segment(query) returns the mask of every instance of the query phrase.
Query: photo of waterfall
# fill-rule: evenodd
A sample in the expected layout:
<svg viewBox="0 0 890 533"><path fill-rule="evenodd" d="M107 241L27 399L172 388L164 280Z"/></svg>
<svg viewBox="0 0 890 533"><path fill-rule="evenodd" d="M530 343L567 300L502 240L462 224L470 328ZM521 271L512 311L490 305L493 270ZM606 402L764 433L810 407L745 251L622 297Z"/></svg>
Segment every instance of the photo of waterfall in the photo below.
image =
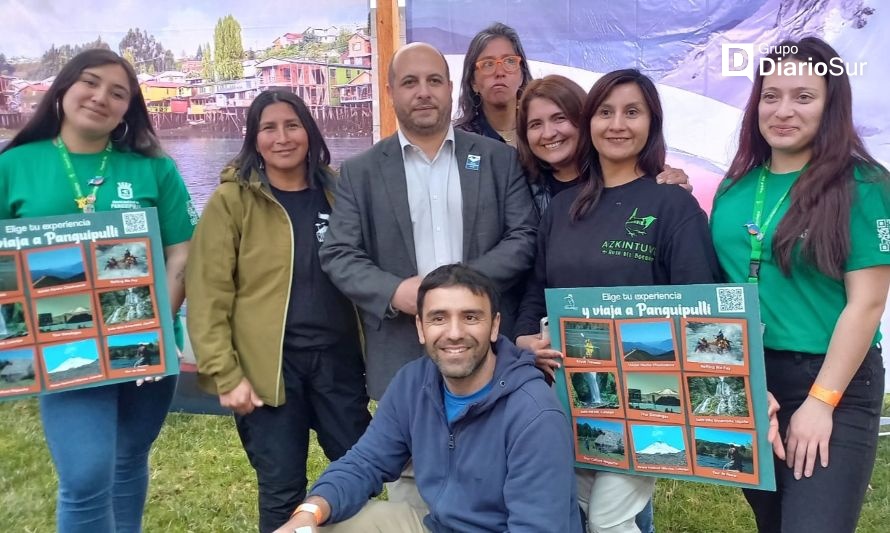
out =
<svg viewBox="0 0 890 533"><path fill-rule="evenodd" d="M156 306L152 296L151 286L146 285L98 293L99 304L101 311L103 324L106 331L112 331L145 327L150 327L157 324Z"/></svg>
<svg viewBox="0 0 890 533"><path fill-rule="evenodd" d="M620 407L619 393L615 373L611 372L582 372L569 370L568 374L569 394L573 410L580 414L601 416L614 415L620 415L623 413L617 411Z"/></svg>
<svg viewBox="0 0 890 533"><path fill-rule="evenodd" d="M23 344L30 335L27 318L25 312L24 302L19 301L13 301L0 304L0 345Z"/></svg>
<svg viewBox="0 0 890 533"><path fill-rule="evenodd" d="M690 410L694 415L705 416L740 417L750 417L746 378L734 376L686 376L689 392Z"/></svg>

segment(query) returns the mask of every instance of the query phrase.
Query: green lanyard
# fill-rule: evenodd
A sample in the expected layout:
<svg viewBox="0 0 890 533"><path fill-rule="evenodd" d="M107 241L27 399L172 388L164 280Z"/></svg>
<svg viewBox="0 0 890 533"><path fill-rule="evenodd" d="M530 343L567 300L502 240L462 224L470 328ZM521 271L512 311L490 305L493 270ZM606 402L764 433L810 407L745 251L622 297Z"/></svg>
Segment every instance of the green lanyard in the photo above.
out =
<svg viewBox="0 0 890 533"><path fill-rule="evenodd" d="M767 165L762 168L758 181L754 202L754 209L752 215L753 221L744 225L749 233L751 242L751 250L748 279L748 283L758 283L761 260L763 249L763 241L767 230L781 206L789 196L791 187L781 196L764 222L762 219L765 200L767 173Z"/></svg>
<svg viewBox="0 0 890 533"><path fill-rule="evenodd" d="M75 194L74 200L80 210L85 213L91 213L95 212L96 194L99 188L105 180L105 174L110 154L112 150L112 143L109 141L104 150L104 154L99 166L98 173L89 182L93 187L89 195L84 195L81 188L80 183L75 171L68 151L60 135L56 140L57 147L68 177Z"/></svg>

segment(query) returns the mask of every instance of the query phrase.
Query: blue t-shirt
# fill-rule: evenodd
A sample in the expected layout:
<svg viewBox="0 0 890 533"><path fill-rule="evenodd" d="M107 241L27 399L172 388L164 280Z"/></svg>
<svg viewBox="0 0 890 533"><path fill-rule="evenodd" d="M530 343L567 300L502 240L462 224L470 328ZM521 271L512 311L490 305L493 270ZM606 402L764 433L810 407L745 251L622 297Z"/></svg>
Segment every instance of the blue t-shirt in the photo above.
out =
<svg viewBox="0 0 890 533"><path fill-rule="evenodd" d="M468 406L482 399L491 391L493 382L491 381L478 391L469 395L463 396L454 395L448 390L447 386L443 383L443 395L446 418L449 424L466 410Z"/></svg>

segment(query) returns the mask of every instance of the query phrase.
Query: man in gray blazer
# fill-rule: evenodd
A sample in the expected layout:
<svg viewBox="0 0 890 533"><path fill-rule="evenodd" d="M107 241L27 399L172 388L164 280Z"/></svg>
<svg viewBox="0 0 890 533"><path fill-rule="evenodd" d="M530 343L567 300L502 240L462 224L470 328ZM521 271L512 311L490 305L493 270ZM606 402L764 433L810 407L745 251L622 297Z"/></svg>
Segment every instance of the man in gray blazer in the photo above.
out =
<svg viewBox="0 0 890 533"><path fill-rule="evenodd" d="M535 252L534 210L526 180L515 151L503 143L474 134L454 130L450 122L452 103L448 66L440 52L426 43L412 43L401 48L392 58L387 86L398 119L399 132L343 164L328 231L320 252L321 266L338 288L358 306L364 328L368 395L379 400L393 376L404 364L423 355L415 324L417 290L422 277L438 266L461 261L492 279L502 293L521 280L532 265ZM513 317L503 317L501 330L511 337Z"/></svg>

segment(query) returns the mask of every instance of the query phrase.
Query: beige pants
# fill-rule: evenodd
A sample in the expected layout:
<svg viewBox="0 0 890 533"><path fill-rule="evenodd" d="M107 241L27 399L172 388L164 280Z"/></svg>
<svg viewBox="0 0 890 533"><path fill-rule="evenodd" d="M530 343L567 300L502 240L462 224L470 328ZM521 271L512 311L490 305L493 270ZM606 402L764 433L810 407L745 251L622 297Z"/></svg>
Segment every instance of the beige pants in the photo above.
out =
<svg viewBox="0 0 890 533"><path fill-rule="evenodd" d="M320 532L329 533L429 533L422 523L423 515L416 509L407 503L371 500L353 517L345 521L318 528Z"/></svg>
<svg viewBox="0 0 890 533"><path fill-rule="evenodd" d="M654 492L656 479L652 477L636 476L577 468L576 473L579 503L587 515L589 533L641 533L635 522L635 517L644 508Z"/></svg>
<svg viewBox="0 0 890 533"><path fill-rule="evenodd" d="M429 508L420 495L417 487L413 469L413 463L409 461L398 480L385 484L387 491L388 502L407 503L418 511L422 517L429 513Z"/></svg>
<svg viewBox="0 0 890 533"><path fill-rule="evenodd" d="M414 476L413 465L410 461L403 471L399 479L391 483L386 483L388 501L373 500L364 506L361 511L351 518L343 522L320 528L324 533L428 533L422 522L424 517L429 513L429 509L418 492Z"/></svg>

